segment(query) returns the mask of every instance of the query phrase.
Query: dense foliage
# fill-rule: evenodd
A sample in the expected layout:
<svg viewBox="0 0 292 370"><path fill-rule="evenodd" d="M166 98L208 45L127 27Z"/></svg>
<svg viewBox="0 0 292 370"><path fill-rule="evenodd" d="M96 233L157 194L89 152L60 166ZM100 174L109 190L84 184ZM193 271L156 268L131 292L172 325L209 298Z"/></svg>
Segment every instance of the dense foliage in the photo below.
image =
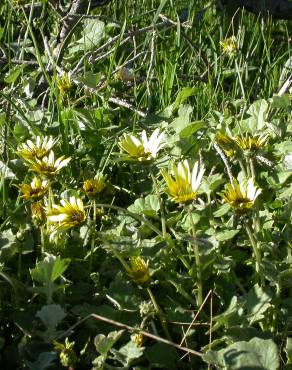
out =
<svg viewBox="0 0 292 370"><path fill-rule="evenodd" d="M242 10L224 9L214 2L174 0L114 0L101 7L91 8L89 3L84 14L76 13L66 16L70 2L5 0L0 3L0 63L1 73L0 110L1 140L0 257L0 367L5 370L16 369L42 370L49 369L246 369L271 370L292 368L292 239L291 216L292 208L291 23L253 15Z"/></svg>

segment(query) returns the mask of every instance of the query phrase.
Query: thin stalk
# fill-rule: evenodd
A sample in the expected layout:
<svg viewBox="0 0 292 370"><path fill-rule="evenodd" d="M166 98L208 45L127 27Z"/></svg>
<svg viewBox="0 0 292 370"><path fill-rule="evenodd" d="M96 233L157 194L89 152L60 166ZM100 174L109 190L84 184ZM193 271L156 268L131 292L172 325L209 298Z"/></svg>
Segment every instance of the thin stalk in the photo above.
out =
<svg viewBox="0 0 292 370"><path fill-rule="evenodd" d="M202 276L201 263L199 251L199 248L197 240L195 227L192 216L192 211L191 207L188 207L188 213L190 220L191 224L192 236L192 240L193 238L191 245L193 246L195 257L196 270L197 286L197 304L199 308L202 305L203 299L203 291Z"/></svg>
<svg viewBox="0 0 292 370"><path fill-rule="evenodd" d="M250 158L249 161L251 176L254 180L256 177L255 169L254 164L254 162L252 158Z"/></svg>
<svg viewBox="0 0 292 370"><path fill-rule="evenodd" d="M153 183L156 194L158 198L160 209L161 218L161 222L162 234L164 240L166 237L167 232L166 227L166 221L164 209L163 202L160 194L158 185L155 177L153 172L151 168L150 169L150 173Z"/></svg>
<svg viewBox="0 0 292 370"><path fill-rule="evenodd" d="M166 320L164 315L160 307L157 302L153 293L149 287L148 286L147 291L149 295L156 312L157 315L160 321L165 335L168 340L172 340L169 333Z"/></svg>
<svg viewBox="0 0 292 370"><path fill-rule="evenodd" d="M45 244L46 234L45 227L43 226L40 227L40 233L41 243L40 247L41 247L40 253L41 251L41 258L43 258L45 250Z"/></svg>
<svg viewBox="0 0 292 370"><path fill-rule="evenodd" d="M246 170L243 163L241 159L238 159L238 162L240 166L241 170L243 173L244 177L248 177L247 176Z"/></svg>
<svg viewBox="0 0 292 370"><path fill-rule="evenodd" d="M91 233L91 246L89 264L89 274L91 274L92 270L93 262L93 258L95 242L96 220L96 201L97 200L93 199L93 219Z"/></svg>
<svg viewBox="0 0 292 370"><path fill-rule="evenodd" d="M238 64L236 58L235 60L235 67L238 77L240 86L242 93L242 97L244 101L246 100L245 93L242 80L241 75L240 73Z"/></svg>
<svg viewBox="0 0 292 370"><path fill-rule="evenodd" d="M257 244L257 242L254 237L251 229L248 223L245 226L247 234L250 240L250 242L252 246L256 262L256 271L260 279L260 282L263 287L265 285L264 280L263 272L262 271L261 258L261 254Z"/></svg>

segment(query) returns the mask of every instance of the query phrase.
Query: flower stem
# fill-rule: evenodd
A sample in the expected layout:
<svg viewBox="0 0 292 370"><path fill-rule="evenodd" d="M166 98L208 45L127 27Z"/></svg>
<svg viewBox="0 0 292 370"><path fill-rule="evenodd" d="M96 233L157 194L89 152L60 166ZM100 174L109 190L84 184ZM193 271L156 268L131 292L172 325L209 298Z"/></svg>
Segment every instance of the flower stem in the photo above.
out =
<svg viewBox="0 0 292 370"><path fill-rule="evenodd" d="M149 287L148 286L147 291L149 295L156 312L157 315L160 321L165 335L168 340L172 340L169 333L166 320L164 314L156 301L155 297L153 293Z"/></svg>
<svg viewBox="0 0 292 370"><path fill-rule="evenodd" d="M159 202L161 218L161 226L163 239L167 238L166 237L167 232L166 227L166 222L164 208L162 199L160 194L158 185L152 169L150 167L150 173L153 183L156 194Z"/></svg>
<svg viewBox="0 0 292 370"><path fill-rule="evenodd" d="M91 233L91 246L89 264L89 274L91 274L92 270L93 262L93 258L95 242L96 221L96 201L94 198L93 203L93 219Z"/></svg>
<svg viewBox="0 0 292 370"><path fill-rule="evenodd" d="M196 235L195 225L192 216L192 211L191 207L188 207L188 213L190 220L191 224L192 236L192 241L191 245L193 246L195 257L196 268L197 288L197 304L199 308L202 305L203 299L203 289L202 278L201 263L199 251L199 248Z"/></svg>
<svg viewBox="0 0 292 370"><path fill-rule="evenodd" d="M248 223L247 225L246 223L245 227L253 249L254 254L256 262L256 271L260 279L260 282L263 287L265 285L264 280L264 278L262 268L261 254L256 241L254 237L251 229Z"/></svg>

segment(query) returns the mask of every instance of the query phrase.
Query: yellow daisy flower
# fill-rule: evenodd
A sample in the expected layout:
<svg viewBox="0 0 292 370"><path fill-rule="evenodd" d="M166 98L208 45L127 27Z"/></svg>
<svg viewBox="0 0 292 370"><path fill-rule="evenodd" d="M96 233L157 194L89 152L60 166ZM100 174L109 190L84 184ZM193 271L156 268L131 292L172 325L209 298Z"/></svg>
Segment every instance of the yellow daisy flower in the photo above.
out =
<svg viewBox="0 0 292 370"><path fill-rule="evenodd" d="M28 200L42 197L47 191L48 189L48 181L44 180L42 180L35 176L30 184L26 184L24 183L17 186L23 194L23 195L20 197Z"/></svg>
<svg viewBox="0 0 292 370"><path fill-rule="evenodd" d="M143 258L139 257L132 257L130 260L130 264L131 264L130 268L128 272L129 276L138 284L143 284L149 281L150 277L149 271L148 264Z"/></svg>
<svg viewBox="0 0 292 370"><path fill-rule="evenodd" d="M247 135L241 137L239 136L234 137L233 139L239 147L243 150L248 150L255 151L261 149L267 142L269 138L269 134L267 133L262 133L252 136L251 137L249 134L245 134Z"/></svg>
<svg viewBox="0 0 292 370"><path fill-rule="evenodd" d="M105 188L107 176L103 176L103 174L99 172L94 178L94 179L85 180L83 184L83 190L89 198L95 195L100 193Z"/></svg>
<svg viewBox="0 0 292 370"><path fill-rule="evenodd" d="M67 158L64 157L66 156L62 156L55 160L55 155L53 151L51 151L47 157L43 157L42 159L27 160L27 162L31 170L41 174L41 175L49 177L54 175L58 173L61 169L67 165L71 159L71 157Z"/></svg>
<svg viewBox="0 0 292 370"><path fill-rule="evenodd" d="M60 205L53 204L51 209L47 212L47 220L54 224L53 228L53 232L59 231L63 231L68 229L82 225L86 220L86 216L83 203L81 199L73 196L67 200L63 199L60 201Z"/></svg>
<svg viewBox="0 0 292 370"><path fill-rule="evenodd" d="M37 136L35 142L31 140L27 140L26 143L20 145L17 149L17 154L26 160L31 160L40 159L47 155L56 143L58 139L54 139L51 137L45 137Z"/></svg>
<svg viewBox="0 0 292 370"><path fill-rule="evenodd" d="M171 174L169 174L164 168L161 172L164 179L166 183L167 187L166 191L171 198L177 203L185 203L194 200L197 196L198 192L205 169L203 164L200 169L198 161L194 164L192 172L190 170L189 164L187 160L183 160L185 161L179 162L177 166L173 164Z"/></svg>
<svg viewBox="0 0 292 370"><path fill-rule="evenodd" d="M158 152L166 145L162 143L164 136L164 132L159 133L160 129L155 129L149 139L147 138L146 131L142 130L141 139L131 134L123 134L122 138L119 140L118 144L123 153L122 154L122 159L129 160L135 160L141 162L148 162L154 160L157 156Z"/></svg>
<svg viewBox="0 0 292 370"><path fill-rule="evenodd" d="M262 190L256 186L253 179L250 178L245 180L239 184L236 179L233 179L233 185L229 183L221 193L219 193L225 202L229 204L235 211L239 213L243 213L247 211L252 208L254 204L257 197L258 197Z"/></svg>

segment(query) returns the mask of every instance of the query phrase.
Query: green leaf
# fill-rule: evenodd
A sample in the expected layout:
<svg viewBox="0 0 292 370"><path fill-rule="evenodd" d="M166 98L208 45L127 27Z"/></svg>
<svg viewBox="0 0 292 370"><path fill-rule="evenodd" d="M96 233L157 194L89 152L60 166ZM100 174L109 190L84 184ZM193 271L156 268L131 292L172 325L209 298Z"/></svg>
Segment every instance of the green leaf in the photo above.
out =
<svg viewBox="0 0 292 370"><path fill-rule="evenodd" d="M206 125L201 121L196 121L198 122L193 122L189 123L189 125L182 129L179 134L181 138L186 138L190 137L190 136L198 131Z"/></svg>
<svg viewBox="0 0 292 370"><path fill-rule="evenodd" d="M257 285L255 285L249 292L247 298L247 300L244 307L246 310L246 315L251 325L255 322L259 321L264 318L264 314L271 306L270 301L271 303L271 297L264 288L262 288Z"/></svg>
<svg viewBox="0 0 292 370"><path fill-rule="evenodd" d="M224 349L217 351L209 351L203 355L203 359L208 363L224 369L233 370L277 370L280 366L277 345L270 339L266 340L255 337L249 341L244 341L236 342Z"/></svg>
<svg viewBox="0 0 292 370"><path fill-rule="evenodd" d="M177 369L178 354L177 353L173 348L164 344L157 343L150 347L149 346L145 352L145 355L148 360L153 367L165 368L170 370L171 369Z"/></svg>
<svg viewBox="0 0 292 370"><path fill-rule="evenodd" d="M227 212L228 213L231 208L231 206L227 203L225 203L219 207L213 214L214 217L220 217L224 216Z"/></svg>
<svg viewBox="0 0 292 370"><path fill-rule="evenodd" d="M230 229L232 230L225 230L220 232L216 232L215 236L216 240L221 241L226 241L231 239L236 235L238 234L240 230L236 230Z"/></svg>
<svg viewBox="0 0 292 370"><path fill-rule="evenodd" d="M192 96L196 93L196 89L194 88L189 87L185 87L179 92L174 103L173 104L173 111L177 110L185 101L185 100L191 96Z"/></svg>
<svg viewBox="0 0 292 370"><path fill-rule="evenodd" d="M21 64L23 65L19 65L11 69L10 70L8 74L4 79L5 82L10 84L14 83L23 71L25 67L25 64Z"/></svg>
<svg viewBox="0 0 292 370"><path fill-rule="evenodd" d="M45 370L49 368L52 369L52 366L55 365L55 361L57 358L57 354L54 352L42 352L38 357L36 361L32 363L32 362L27 361L26 364L27 365L29 370Z"/></svg>
<svg viewBox="0 0 292 370"><path fill-rule="evenodd" d="M150 217L157 218L157 214L160 208L159 201L157 196L153 194L149 194L144 198L140 198L135 200L134 204L128 207L128 210L134 213L136 213L140 215L144 215Z"/></svg>
<svg viewBox="0 0 292 370"><path fill-rule="evenodd" d="M290 337L289 336L286 340L286 343L285 350L287 358L287 362L288 364L292 364L292 338Z"/></svg>
<svg viewBox="0 0 292 370"><path fill-rule="evenodd" d="M172 127L178 135L183 129L184 129L189 126L190 122L191 115L193 111L193 110L192 106L188 105L183 105L179 107L178 113L178 117L177 117L171 122L170 127Z"/></svg>
<svg viewBox="0 0 292 370"><path fill-rule="evenodd" d="M94 342L97 352L106 357L108 352L119 339L123 333L124 331L125 330L121 330L119 331L113 331L111 332L106 336L102 334L99 334L95 337Z"/></svg>
<svg viewBox="0 0 292 370"><path fill-rule="evenodd" d="M43 306L41 310L36 312L36 317L40 318L43 323L46 327L46 328L50 330L55 329L58 324L64 319L66 315L65 312L60 305L50 304L52 305L49 305Z"/></svg>
<svg viewBox="0 0 292 370"><path fill-rule="evenodd" d="M63 285L57 285L53 282L60 277L65 271L68 267L71 259L61 259L58 255L58 257L51 255L47 255L43 261L38 262L35 268L30 270L31 275L34 280L43 285L43 287L36 287L35 290L40 293L45 295L47 299L47 303L50 304L52 301L52 297L54 292L63 287Z"/></svg>
<svg viewBox="0 0 292 370"><path fill-rule="evenodd" d="M45 285L49 282L53 282L63 274L68 267L70 263L70 259L62 259L58 256L56 257L52 255L47 255L43 261L38 262L35 268L30 270L31 275L34 280Z"/></svg>
<svg viewBox="0 0 292 370"><path fill-rule="evenodd" d="M81 51L87 51L97 46L105 36L105 25L102 21L95 19L85 19L83 23L82 35L75 43L75 45L69 48L69 54L74 53Z"/></svg>
<svg viewBox="0 0 292 370"><path fill-rule="evenodd" d="M241 125L245 130L249 132L254 133L257 131L264 129L266 126L266 116L268 109L269 106L266 100L262 99L255 101L249 108L247 112L250 116L250 117L242 121Z"/></svg>
<svg viewBox="0 0 292 370"><path fill-rule="evenodd" d="M237 324L242 321L241 317L243 313L242 304L238 302L237 296L233 296L231 300L228 308L221 314L214 317L214 320L215 324L213 327L213 331L217 330L218 329L222 326L228 327L233 326Z"/></svg>
<svg viewBox="0 0 292 370"><path fill-rule="evenodd" d="M122 366L130 366L133 361L134 360L141 357L143 354L144 347L137 347L136 343L132 340L118 350L112 349L111 348L111 353L113 353L114 357L114 359L118 361L124 365Z"/></svg>
<svg viewBox="0 0 292 370"><path fill-rule="evenodd" d="M0 262L6 262L8 261L18 252L19 248L19 243L16 237L15 233L13 233L11 229L7 229L9 230L5 230L1 233L0 240Z"/></svg>

